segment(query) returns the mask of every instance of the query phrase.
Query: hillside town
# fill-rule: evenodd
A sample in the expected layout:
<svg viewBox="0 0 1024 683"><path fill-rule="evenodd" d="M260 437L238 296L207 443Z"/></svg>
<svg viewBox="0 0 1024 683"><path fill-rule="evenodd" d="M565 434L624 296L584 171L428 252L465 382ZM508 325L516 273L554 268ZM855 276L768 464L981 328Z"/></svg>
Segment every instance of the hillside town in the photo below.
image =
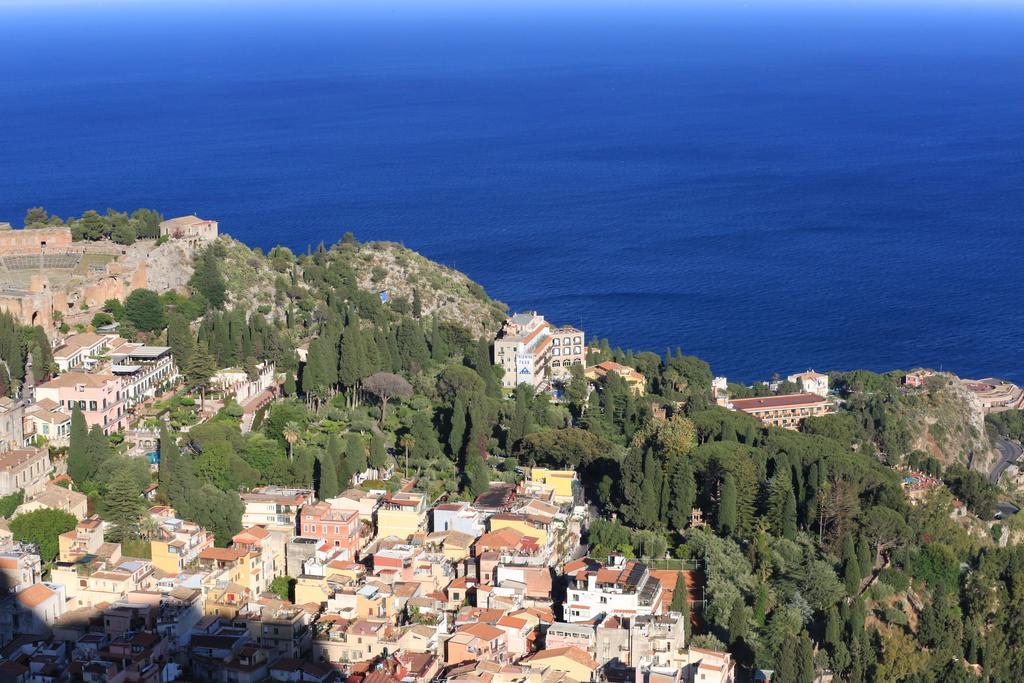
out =
<svg viewBox="0 0 1024 683"><path fill-rule="evenodd" d="M427 422L419 426L412 372L364 373L319 385L318 336L296 340L294 369L269 351L258 356L255 331L243 337L250 353L199 373L194 349L187 363L176 357L173 327L150 330L96 314L128 303L133 291L155 286L146 262L107 242L75 242L68 227L0 230L0 308L18 325L43 329L48 348L29 347L22 372L6 368L6 395L0 398L0 497L17 497L8 518L0 522L0 679L15 681L211 682L520 683L731 683L737 680L771 681L774 671L737 652L738 627L730 616L731 642L709 637L721 618L709 600L717 570L704 555L687 557L665 546L626 492L613 512L615 481L591 480L582 465L553 466L527 428L503 451L523 458L500 457L485 433L480 462L467 453L480 418L459 387L496 381L509 412L526 399L557 407L567 433L608 434L588 425L610 396L639 415L626 443L656 442L662 425L678 426L696 398L726 415L716 437L687 437L699 442L755 444L762 434L799 433L807 422L850 412L828 375L809 370L745 388L718 377L699 387L677 374L667 401L669 373L656 381L647 367L670 362L608 351L575 326L556 326L534 311L509 314L486 342L486 357L498 372L478 377L473 361L437 376L454 395L447 441ZM221 490L241 509L240 529L204 528L202 521L177 508L168 467L184 457L215 471L202 431L230 428L235 451L271 440L271 424L280 406L300 406L278 429L281 471L292 471L311 448L310 478L270 475ZM135 534L126 534L119 505L95 467L86 487L75 459L86 429L90 440L141 466L150 482L136 491ZM658 506L667 532L745 529L742 510L723 513L730 475L723 486ZM218 222L187 216L159 222L159 239L196 252L218 241ZM913 466L886 461L912 506L927 505L944 481L920 459ZM960 383L989 412L1022 408L1021 390L1008 383L986 378ZM43 538L56 552L18 536L19 521L45 510L73 517L73 526ZM865 594L890 565L884 541L877 540L878 559L862 550L851 599ZM992 523L952 496L951 520L972 532ZM447 455L411 465L425 445L422 434L432 435L434 452L450 451L456 475L436 474ZM926 392L936 373L920 370L900 375L900 392ZM219 325L196 319L185 331L212 349ZM599 539L597 529L621 522L638 533L622 543ZM801 534L823 535L815 510L801 498ZM357 433L357 399L373 394L381 404ZM797 538L796 505L788 513L784 496L779 537ZM839 655L815 667L815 680L832 680L845 661ZM388 411L404 403L411 425L388 431ZM315 416L322 405L339 407L327 420L300 426L299 408ZM347 322L340 349L347 355L360 324ZM104 250L114 257L82 271L81 264ZM327 473L330 450L349 465ZM426 358L438 359L437 319ZM356 451L356 456L340 455L339 432ZM245 458L216 471L229 479ZM35 372L45 354L51 371ZM834 552L847 552L839 535Z"/></svg>

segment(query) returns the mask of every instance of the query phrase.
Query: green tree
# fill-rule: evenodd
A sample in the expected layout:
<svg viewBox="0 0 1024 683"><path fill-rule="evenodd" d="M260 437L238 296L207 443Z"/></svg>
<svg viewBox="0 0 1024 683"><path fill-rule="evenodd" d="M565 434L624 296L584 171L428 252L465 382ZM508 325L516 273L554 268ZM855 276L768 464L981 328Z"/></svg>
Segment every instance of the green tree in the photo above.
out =
<svg viewBox="0 0 1024 683"><path fill-rule="evenodd" d="M735 479L731 473L723 477L716 521L716 528L722 534L727 536L733 534L736 528L737 514L737 492Z"/></svg>
<svg viewBox="0 0 1024 683"><path fill-rule="evenodd" d="M226 302L227 292L227 285L220 270L219 261L222 257L222 247L215 243L207 247L195 256L195 269L189 281L189 286L206 300L212 309L221 309Z"/></svg>
<svg viewBox="0 0 1024 683"><path fill-rule="evenodd" d="M783 521L782 534L784 538L795 541L797 533L797 509L795 495L791 487L790 487L787 493L783 509Z"/></svg>
<svg viewBox="0 0 1024 683"><path fill-rule="evenodd" d="M67 464L69 477L80 486L84 483L91 472L91 468L88 457L89 439L88 427L84 415L76 402L72 411Z"/></svg>
<svg viewBox="0 0 1024 683"><path fill-rule="evenodd" d="M39 227L44 227L48 224L49 218L47 211L42 207L31 207L26 213L24 220L24 227L28 228Z"/></svg>
<svg viewBox="0 0 1024 683"><path fill-rule="evenodd" d="M855 596L859 594L862 577L853 539L848 535L844 540L842 562L844 584L848 595Z"/></svg>
<svg viewBox="0 0 1024 683"><path fill-rule="evenodd" d="M10 521L9 526L14 539L20 542L35 544L38 548L41 561L48 564L56 558L59 550L58 537L62 534L75 529L78 520L72 515L59 510L48 508L43 508L19 516Z"/></svg>
<svg viewBox="0 0 1024 683"><path fill-rule="evenodd" d="M107 485L106 492L103 498L104 519L111 523L112 527L108 537L111 541L121 543L141 537L143 506L139 488L136 482L129 471L125 469L118 469L113 474Z"/></svg>
<svg viewBox="0 0 1024 683"><path fill-rule="evenodd" d="M336 497L342 491L338 481L338 462L328 454L324 453L318 460L319 477L317 495L322 500Z"/></svg>
<svg viewBox="0 0 1024 683"><path fill-rule="evenodd" d="M154 332L163 328L166 324L163 304L156 292L148 289L136 289L131 292L125 301L125 318L139 330L145 332Z"/></svg>
<svg viewBox="0 0 1024 683"><path fill-rule="evenodd" d="M734 646L740 639L745 639L747 635L748 619L747 609L742 597L738 596L734 599L728 622L729 644Z"/></svg>
<svg viewBox="0 0 1024 683"><path fill-rule="evenodd" d="M201 410L205 410L205 392L209 388L210 382L217 369L216 363L213 357L209 352L205 343L199 343L190 357L188 364L184 369L186 380L192 388L200 390L201 402Z"/></svg>
<svg viewBox="0 0 1024 683"><path fill-rule="evenodd" d="M19 490L6 496L0 497L0 518L9 519L14 512L24 501L24 490Z"/></svg>
<svg viewBox="0 0 1024 683"><path fill-rule="evenodd" d="M346 447L346 459L353 474L359 474L363 472L367 469L368 465L365 446L361 437L355 434L350 434L347 440Z"/></svg>
<svg viewBox="0 0 1024 683"><path fill-rule="evenodd" d="M270 586L270 591L283 601L291 601L294 597L294 586L297 581L293 578L285 575L274 578Z"/></svg>
<svg viewBox="0 0 1024 683"><path fill-rule="evenodd" d="M684 643L690 643L691 621L691 615L688 590L686 584L685 573L681 571L677 575L676 583L674 588L670 605L670 611L679 613L683 621L684 631Z"/></svg>
<svg viewBox="0 0 1024 683"><path fill-rule="evenodd" d="M174 311L168 316L167 327L167 344L171 349L174 360L179 368L184 368L188 366L195 348L195 341L188 320L181 313Z"/></svg>
<svg viewBox="0 0 1024 683"><path fill-rule="evenodd" d="M372 468L380 472L386 469L390 462L383 438L379 435L374 433L371 438L368 464Z"/></svg>
<svg viewBox="0 0 1024 683"><path fill-rule="evenodd" d="M455 400L452 406L448 439L449 452L454 460L458 460L461 456L465 442L466 424L466 409L460 397L456 396Z"/></svg>

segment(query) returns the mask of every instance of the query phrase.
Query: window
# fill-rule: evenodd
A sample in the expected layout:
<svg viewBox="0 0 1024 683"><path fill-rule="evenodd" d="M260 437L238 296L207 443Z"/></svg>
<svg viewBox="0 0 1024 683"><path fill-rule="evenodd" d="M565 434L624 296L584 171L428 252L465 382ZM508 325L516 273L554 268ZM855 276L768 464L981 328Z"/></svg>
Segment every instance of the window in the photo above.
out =
<svg viewBox="0 0 1024 683"><path fill-rule="evenodd" d="M96 411L97 409L97 402L95 401L89 401L88 403L90 412L91 411Z"/></svg>
<svg viewBox="0 0 1024 683"><path fill-rule="evenodd" d="M562 340L558 338L554 338L552 343L553 343L554 346L556 346L560 345L561 341Z"/></svg>
<svg viewBox="0 0 1024 683"><path fill-rule="evenodd" d="M81 410L85 410L86 408L86 401L84 400L79 400L78 402L78 406Z"/></svg>

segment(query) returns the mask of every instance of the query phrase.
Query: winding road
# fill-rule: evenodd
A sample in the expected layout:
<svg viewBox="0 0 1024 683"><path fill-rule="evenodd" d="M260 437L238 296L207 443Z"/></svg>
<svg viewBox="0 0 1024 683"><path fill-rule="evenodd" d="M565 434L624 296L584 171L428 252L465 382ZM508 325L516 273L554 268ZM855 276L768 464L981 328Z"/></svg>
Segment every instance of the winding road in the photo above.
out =
<svg viewBox="0 0 1024 683"><path fill-rule="evenodd" d="M989 473L989 480L991 484L996 484L1006 468L1020 457L1024 451L1020 445L1004 437L997 437L996 448L999 453L999 458Z"/></svg>
<svg viewBox="0 0 1024 683"><path fill-rule="evenodd" d="M999 458L989 473L989 481L993 484L998 484L999 479L1008 466L1016 461L1024 452L1021 445L1001 436L997 438L996 447L999 454ZM1018 507L1009 501L1003 500L996 504L997 516L1004 519L1021 511Z"/></svg>

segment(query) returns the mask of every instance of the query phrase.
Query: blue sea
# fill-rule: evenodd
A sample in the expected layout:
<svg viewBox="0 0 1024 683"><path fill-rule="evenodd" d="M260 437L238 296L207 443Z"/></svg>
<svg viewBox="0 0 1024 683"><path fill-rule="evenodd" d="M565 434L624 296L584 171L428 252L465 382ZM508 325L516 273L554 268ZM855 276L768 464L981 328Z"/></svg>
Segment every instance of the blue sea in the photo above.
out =
<svg viewBox="0 0 1024 683"><path fill-rule="evenodd" d="M624 347L662 351L671 345L709 360L715 373L746 381L807 369L939 367L969 376L1024 377L1024 7L1015 4L929 3L551 2L200 3L22 3L0 0L0 219L19 224L28 206L42 205L63 217L89 209L153 207L168 215L194 212L220 220L222 230L261 248L282 243L297 250L335 241L348 229L364 240L394 240L467 273L514 309L534 309Z"/></svg>

